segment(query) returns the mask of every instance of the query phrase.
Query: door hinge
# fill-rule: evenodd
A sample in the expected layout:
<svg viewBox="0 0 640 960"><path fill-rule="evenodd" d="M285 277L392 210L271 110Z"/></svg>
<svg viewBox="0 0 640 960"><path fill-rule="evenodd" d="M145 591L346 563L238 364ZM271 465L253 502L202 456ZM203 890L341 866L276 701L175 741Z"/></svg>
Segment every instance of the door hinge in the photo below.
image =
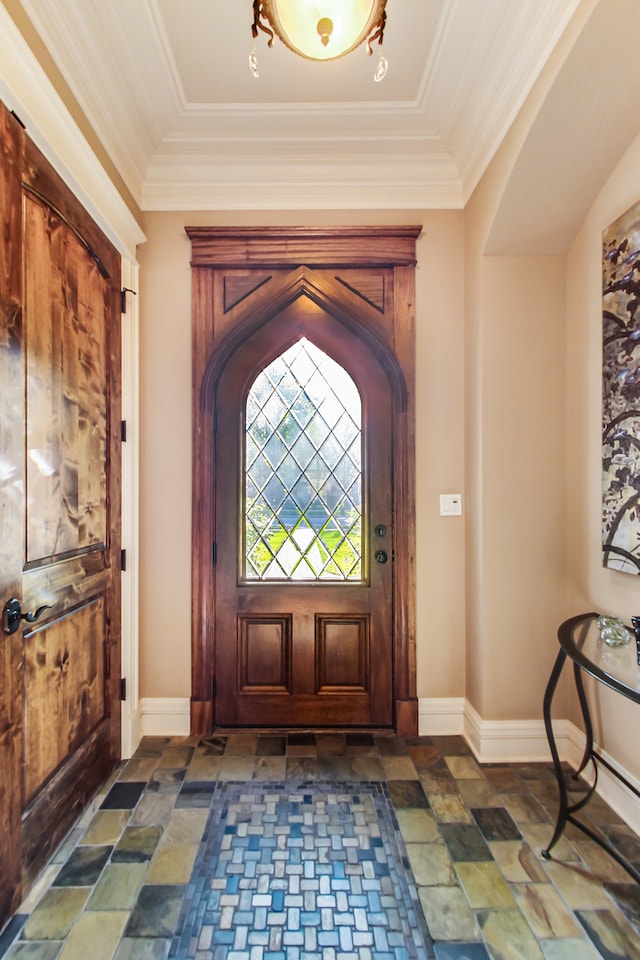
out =
<svg viewBox="0 0 640 960"><path fill-rule="evenodd" d="M122 442L127 442L127 421L122 419L121 424L120 438Z"/></svg>
<svg viewBox="0 0 640 960"><path fill-rule="evenodd" d="M217 543L213 541L212 548L212 564L215 565L217 561Z"/></svg>
<svg viewBox="0 0 640 960"><path fill-rule="evenodd" d="M215 699L217 694L217 685L216 676L214 675L212 679L212 698Z"/></svg>
<svg viewBox="0 0 640 960"><path fill-rule="evenodd" d="M127 697L127 683L126 678L121 678L120 683L120 698L122 702L126 701Z"/></svg>
<svg viewBox="0 0 640 960"><path fill-rule="evenodd" d="M127 309L127 300L126 296L127 292L131 292L134 296L137 295L137 292L131 288L123 287L121 291L121 313L126 315Z"/></svg>
<svg viewBox="0 0 640 960"><path fill-rule="evenodd" d="M126 571L127 563L127 553L126 549L121 549L120 554L120 563L121 571L124 572Z"/></svg>

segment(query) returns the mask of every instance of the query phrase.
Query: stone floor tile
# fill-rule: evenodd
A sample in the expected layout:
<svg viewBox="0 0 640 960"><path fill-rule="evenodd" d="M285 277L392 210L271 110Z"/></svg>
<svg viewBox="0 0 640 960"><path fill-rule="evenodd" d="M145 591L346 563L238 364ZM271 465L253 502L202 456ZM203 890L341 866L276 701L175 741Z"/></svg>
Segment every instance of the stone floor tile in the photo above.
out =
<svg viewBox="0 0 640 960"><path fill-rule="evenodd" d="M541 861L544 870L556 888L573 911L607 909L611 907L611 900L605 889L581 863L573 862Z"/></svg>
<svg viewBox="0 0 640 960"><path fill-rule="evenodd" d="M185 808L173 810L162 835L162 842L183 843L199 843L203 835L209 812L207 808L198 808L190 809Z"/></svg>
<svg viewBox="0 0 640 960"><path fill-rule="evenodd" d="M173 745L164 750L158 762L157 769L167 769L186 768L192 759L195 747L189 746L177 746Z"/></svg>
<svg viewBox="0 0 640 960"><path fill-rule="evenodd" d="M129 863L125 864L108 864L103 872L90 897L86 909L93 911L116 910L123 910L130 911L134 907L148 867L147 863Z"/></svg>
<svg viewBox="0 0 640 960"><path fill-rule="evenodd" d="M519 960L544 960L542 952L525 919L517 909L500 909L483 911L477 915L486 944L492 957L501 958L513 958Z"/></svg>
<svg viewBox="0 0 640 960"><path fill-rule="evenodd" d="M286 754L286 736L282 735L257 735L256 756L261 757L284 757ZM337 737L341 740L343 748L344 746L344 739Z"/></svg>
<svg viewBox="0 0 640 960"><path fill-rule="evenodd" d="M640 960L640 941L631 927L624 918L615 911L603 910L594 911L578 911L577 915L587 934L594 944L604 960Z"/></svg>
<svg viewBox="0 0 640 960"><path fill-rule="evenodd" d="M188 884L200 844L184 844L163 842L158 846L148 867L145 882L149 884Z"/></svg>
<svg viewBox="0 0 640 960"><path fill-rule="evenodd" d="M507 810L512 818L517 823L552 823L552 819L545 808L534 797L529 794L508 794L501 797L504 806Z"/></svg>
<svg viewBox="0 0 640 960"><path fill-rule="evenodd" d="M464 802L469 809L477 807L502 806L501 798L493 789L490 783L483 778L481 779L460 779L456 781L459 793Z"/></svg>
<svg viewBox="0 0 640 960"><path fill-rule="evenodd" d="M601 829L605 836L620 852L628 861L640 869L640 837L636 835L632 828L626 825L603 825Z"/></svg>
<svg viewBox="0 0 640 960"><path fill-rule="evenodd" d="M354 772L353 762L355 757L346 755L344 756L326 756L318 757L317 762L318 775L320 779L335 780L352 780L356 778ZM362 759L367 760L370 758L363 758Z"/></svg>
<svg viewBox="0 0 640 960"><path fill-rule="evenodd" d="M445 762L455 780L468 779L472 779L485 780L484 776L480 767L474 758L469 756L444 756Z"/></svg>
<svg viewBox="0 0 640 960"><path fill-rule="evenodd" d="M288 779L297 780L313 780L317 779L319 774L318 767L318 761L316 757L304 756L290 756L288 751L286 763L286 774Z"/></svg>
<svg viewBox="0 0 640 960"><path fill-rule="evenodd" d="M227 736L213 736L206 738L201 738L194 752L194 757L198 758L202 756L219 756L223 755L226 749L227 741Z"/></svg>
<svg viewBox="0 0 640 960"><path fill-rule="evenodd" d="M625 883L629 878L629 874L609 853L593 841L587 839L580 841L574 841L573 846L590 869L602 882Z"/></svg>
<svg viewBox="0 0 640 960"><path fill-rule="evenodd" d="M482 765L482 771L485 777L491 784L495 791L502 794L519 794L528 792L529 787L517 773L507 766L488 766Z"/></svg>
<svg viewBox="0 0 640 960"><path fill-rule="evenodd" d="M503 877L498 867L494 862L478 861L479 862L455 863L455 868L471 906L476 910L508 909L516 906L512 892Z"/></svg>
<svg viewBox="0 0 640 960"><path fill-rule="evenodd" d="M51 887L44 896L25 924L20 939L29 940L61 940L67 936L83 907L91 891L91 887Z"/></svg>
<svg viewBox="0 0 640 960"><path fill-rule="evenodd" d="M232 757L255 757L258 743L258 734L232 734L228 737L226 747L224 754L225 758Z"/></svg>
<svg viewBox="0 0 640 960"><path fill-rule="evenodd" d="M216 783L207 781L185 781L182 785L179 793L176 799L176 809L191 808L209 808Z"/></svg>
<svg viewBox="0 0 640 960"><path fill-rule="evenodd" d="M174 808L176 797L175 793L165 793L145 792L132 814L129 822L129 826L155 826L162 827L167 824Z"/></svg>
<svg viewBox="0 0 640 960"><path fill-rule="evenodd" d="M489 847L494 859L499 866L504 877L510 883L549 882L549 877L526 841L502 841L489 843Z"/></svg>
<svg viewBox="0 0 640 960"><path fill-rule="evenodd" d="M381 756L380 760L387 779L392 780L404 780L408 781L413 780L418 780L418 774L413 762L409 756Z"/></svg>
<svg viewBox="0 0 640 960"><path fill-rule="evenodd" d="M184 896L184 885L144 885L141 890L136 905L129 917L125 930L125 937L135 937L150 938L155 937L166 938L174 936L178 928L178 924Z"/></svg>
<svg viewBox="0 0 640 960"><path fill-rule="evenodd" d="M443 942L434 944L435 960L491 960L485 946L482 942L466 942L450 943Z"/></svg>
<svg viewBox="0 0 640 960"><path fill-rule="evenodd" d="M124 831L117 845L113 851L112 858L112 863L136 863L145 862L151 859L162 834L162 828L157 825L148 826L128 826Z"/></svg>
<svg viewBox="0 0 640 960"><path fill-rule="evenodd" d="M492 856L488 844L475 824L440 824L440 831L454 861L492 861Z"/></svg>
<svg viewBox="0 0 640 960"><path fill-rule="evenodd" d="M217 780L224 760L222 756L214 756L202 755L200 756L194 756L186 770L185 777L186 780Z"/></svg>
<svg viewBox="0 0 640 960"><path fill-rule="evenodd" d="M462 737L453 735L449 736L445 735L440 736L436 735L430 738L432 742L440 752L442 756L472 756L472 751Z"/></svg>
<svg viewBox="0 0 640 960"><path fill-rule="evenodd" d="M128 916L127 912L92 913L87 911L81 915L67 938L59 956L59 960L111 960L123 932Z"/></svg>
<svg viewBox="0 0 640 960"><path fill-rule="evenodd" d="M542 949L545 960L601 960L601 956L589 940L583 938L579 939L569 938L559 940L543 940L539 942Z"/></svg>
<svg viewBox="0 0 640 960"><path fill-rule="evenodd" d="M101 846L81 846L72 851L68 859L57 875L52 885L56 887L82 887L91 886L96 883L104 867L112 852L112 848L109 844Z"/></svg>
<svg viewBox="0 0 640 960"><path fill-rule="evenodd" d="M142 739L135 752L135 757L160 757L165 749L169 747L172 739L168 737L159 737L147 736Z"/></svg>
<svg viewBox="0 0 640 960"><path fill-rule="evenodd" d="M19 908L19 912L23 914L31 914L45 893L50 887L61 868L60 864L49 863L38 876L33 885L24 898Z"/></svg>
<svg viewBox="0 0 640 960"><path fill-rule="evenodd" d="M409 753L418 773L427 772L432 766L436 762L441 759L441 755L439 751L432 743L428 745L419 745L415 746L411 745L408 747Z"/></svg>
<svg viewBox="0 0 640 960"><path fill-rule="evenodd" d="M409 757L411 752L404 739L392 736L379 736L375 738L375 744L381 757Z"/></svg>
<svg viewBox="0 0 640 960"><path fill-rule="evenodd" d="M385 771L379 758L352 754L349 756L354 779L360 779L370 781L382 781L386 779Z"/></svg>
<svg viewBox="0 0 640 960"><path fill-rule="evenodd" d="M449 854L445 845L441 841L430 843L407 843L406 848L413 875L418 886L453 886L456 882L456 877Z"/></svg>
<svg viewBox="0 0 640 960"><path fill-rule="evenodd" d="M146 786L146 781L115 782L102 802L102 809L133 809L136 805Z"/></svg>
<svg viewBox="0 0 640 960"><path fill-rule="evenodd" d="M429 804L425 793L419 781L409 780L391 780L389 783L389 788L394 805L396 809L415 808L419 808L428 809Z"/></svg>
<svg viewBox="0 0 640 960"><path fill-rule="evenodd" d="M490 807L486 808L472 808L471 812L483 836L487 842L516 840L521 838L521 834L508 812L502 807Z"/></svg>
<svg viewBox="0 0 640 960"><path fill-rule="evenodd" d="M218 780L250 780L253 778L255 766L255 758L251 757L237 757L225 755L218 776Z"/></svg>
<svg viewBox="0 0 640 960"><path fill-rule="evenodd" d="M622 883L605 883L605 888L619 908L624 914L640 936L640 885L634 882L629 880Z"/></svg>
<svg viewBox="0 0 640 960"><path fill-rule="evenodd" d="M458 786L443 758L441 758L429 766L427 770L419 772L419 778L423 784L426 792L430 795L445 795L459 797Z"/></svg>
<svg viewBox="0 0 640 960"><path fill-rule="evenodd" d="M180 791L187 772L187 767L180 767L176 768L157 768L152 776L147 788L147 793L166 793L175 796Z"/></svg>
<svg viewBox="0 0 640 960"><path fill-rule="evenodd" d="M115 844L120 837L123 830L129 821L130 815L130 810L99 810L93 817L86 831L80 841L81 845Z"/></svg>
<svg viewBox="0 0 640 960"><path fill-rule="evenodd" d="M141 938L125 938L121 940L112 960L166 960L172 943L172 939L151 938L147 939Z"/></svg>
<svg viewBox="0 0 640 960"><path fill-rule="evenodd" d="M286 759L284 755L282 756L265 756L257 757L254 764L253 775L252 779L257 780L283 780L286 774Z"/></svg>
<svg viewBox="0 0 640 960"><path fill-rule="evenodd" d="M524 838L529 844L539 858L542 859L542 850L547 848L553 834L553 824L536 824L522 823L518 826ZM554 861L565 862L579 861L578 853L565 837L561 836L551 851L551 856Z"/></svg>
<svg viewBox="0 0 640 960"><path fill-rule="evenodd" d="M52 942L29 943L18 942L13 945L5 956L7 960L54 960L58 957L63 945L63 941L50 941Z"/></svg>
<svg viewBox="0 0 640 960"><path fill-rule="evenodd" d="M159 757L134 757L126 762L119 774L118 779L119 782L135 781L148 781L152 775L158 764Z"/></svg>
<svg viewBox="0 0 640 960"><path fill-rule="evenodd" d="M481 940L481 932L475 916L463 892L458 885L448 887L421 887L418 891L428 927L434 940L457 941Z"/></svg>
<svg viewBox="0 0 640 960"><path fill-rule="evenodd" d="M396 814L401 834L405 843L416 842L429 843L440 839L440 833L434 817L427 809L406 808L408 809L397 809Z"/></svg>
<svg viewBox="0 0 640 960"><path fill-rule="evenodd" d="M512 889L519 907L529 924L534 934L539 938L553 938L580 937L582 932L573 914L551 883L524 883L512 885Z"/></svg>
<svg viewBox="0 0 640 960"><path fill-rule="evenodd" d="M429 799L430 805L438 822L443 823L473 823L472 815L464 803L458 795L440 794L429 794Z"/></svg>

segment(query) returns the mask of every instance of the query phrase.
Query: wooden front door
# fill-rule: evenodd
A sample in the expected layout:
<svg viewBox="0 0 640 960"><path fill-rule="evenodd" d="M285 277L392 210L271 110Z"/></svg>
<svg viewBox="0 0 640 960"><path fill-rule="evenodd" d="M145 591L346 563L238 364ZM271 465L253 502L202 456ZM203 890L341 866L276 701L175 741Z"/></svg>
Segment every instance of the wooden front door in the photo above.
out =
<svg viewBox="0 0 640 960"><path fill-rule="evenodd" d="M220 725L263 726L390 726L392 722L392 590L393 570L391 394L388 378L370 348L315 302L302 295L241 344L225 366L215 395L215 460L224 465L216 486L216 642L217 720Z"/></svg>
<svg viewBox="0 0 640 960"><path fill-rule="evenodd" d="M32 880L120 756L120 602L119 385L120 371L119 256L15 121L0 104L2 154L0 268L2 272L0 330L0 605L3 609L0 636L0 883L0 921L17 906L22 889Z"/></svg>
<svg viewBox="0 0 640 960"><path fill-rule="evenodd" d="M191 731L208 735L216 725L392 725L401 736L416 735L418 721L415 656L415 316L415 243L421 228L413 226L301 227L187 227L192 249L193 313L192 324L193 440L192 571L193 599ZM265 424L254 418L265 383L259 377L305 337L316 362L319 352L339 378L338 395L350 398L345 416L350 417L356 389L361 435L346 461L342 459L343 432L326 458L313 437L307 437L307 454L300 455L292 435L315 405L334 401L317 391L289 410L289 423L267 416L274 438L261 437ZM289 399L307 375L291 368L286 392ZM332 470L341 484L330 491L317 489L332 480ZM258 434L247 440L247 424L258 427ZM361 486L359 497L350 497L353 482ZM263 474L276 465L274 477Z"/></svg>

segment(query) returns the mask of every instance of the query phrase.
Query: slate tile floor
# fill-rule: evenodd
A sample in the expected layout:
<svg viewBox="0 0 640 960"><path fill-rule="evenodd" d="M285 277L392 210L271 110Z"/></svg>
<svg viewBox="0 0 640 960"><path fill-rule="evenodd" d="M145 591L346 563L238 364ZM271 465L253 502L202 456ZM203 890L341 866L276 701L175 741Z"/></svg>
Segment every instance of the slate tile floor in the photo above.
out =
<svg viewBox="0 0 640 960"><path fill-rule="evenodd" d="M170 957L224 960L391 960L434 956L438 960L640 960L640 887L596 844L571 826L547 863L539 855L551 834L558 799L550 764L478 765L464 741L457 737L398 738L386 733L235 733L207 738L145 738L133 758L120 766L76 825L0 937L0 958L51 960L166 960ZM583 815L640 867L640 839L597 797Z"/></svg>

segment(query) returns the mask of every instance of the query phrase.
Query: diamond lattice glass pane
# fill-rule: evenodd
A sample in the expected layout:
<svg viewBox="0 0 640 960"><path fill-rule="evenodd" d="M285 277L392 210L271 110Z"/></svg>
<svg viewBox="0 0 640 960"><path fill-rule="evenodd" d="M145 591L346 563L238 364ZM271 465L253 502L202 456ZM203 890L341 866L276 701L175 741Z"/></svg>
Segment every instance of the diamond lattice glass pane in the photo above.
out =
<svg viewBox="0 0 640 960"><path fill-rule="evenodd" d="M247 580L358 580L362 578L361 538L361 401L356 385L344 369L304 337L264 369L253 383L246 404L245 481L245 507L244 512L245 552L244 575Z"/></svg>
<svg viewBox="0 0 640 960"><path fill-rule="evenodd" d="M273 471L277 471L282 461L287 453L287 448L278 434L273 434L264 446L263 453Z"/></svg>

